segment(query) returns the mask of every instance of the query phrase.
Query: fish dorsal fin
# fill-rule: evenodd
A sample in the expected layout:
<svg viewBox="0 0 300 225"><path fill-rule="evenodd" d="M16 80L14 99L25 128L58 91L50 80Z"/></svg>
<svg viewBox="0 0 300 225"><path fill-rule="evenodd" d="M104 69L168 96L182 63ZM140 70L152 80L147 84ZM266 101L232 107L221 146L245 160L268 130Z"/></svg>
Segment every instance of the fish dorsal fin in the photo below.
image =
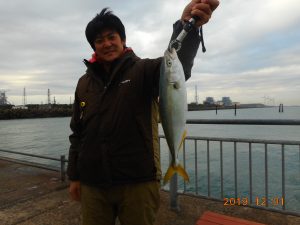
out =
<svg viewBox="0 0 300 225"><path fill-rule="evenodd" d="M183 144L184 141L187 135L187 130L185 129L182 135L179 147L178 146L178 151L182 148Z"/></svg>

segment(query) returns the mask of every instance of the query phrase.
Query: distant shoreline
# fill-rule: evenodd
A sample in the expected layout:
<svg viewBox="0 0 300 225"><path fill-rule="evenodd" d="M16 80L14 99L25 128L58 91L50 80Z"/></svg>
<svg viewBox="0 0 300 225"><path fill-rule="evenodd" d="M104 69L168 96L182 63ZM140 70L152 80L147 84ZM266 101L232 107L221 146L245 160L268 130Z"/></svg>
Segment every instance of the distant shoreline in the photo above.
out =
<svg viewBox="0 0 300 225"><path fill-rule="evenodd" d="M279 106L270 106L262 104L243 104L235 106L234 105L230 106L215 106L217 105L209 106L192 104L188 104L188 111L198 111L215 110L220 110L237 109L241 109L258 108L271 108L271 107L275 108L279 108ZM300 107L300 106L283 106L286 107Z"/></svg>
<svg viewBox="0 0 300 225"><path fill-rule="evenodd" d="M37 108L31 109L1 109L0 107L0 120L26 119L44 118L67 117L71 117L72 115L73 110L70 108L61 108L57 107L59 108L51 108L35 109ZM216 106L208 106L192 104L188 104L188 111L199 111L218 110L222 110L235 109L235 106ZM257 106L245 104L243 105L238 105L237 104L236 109L261 108L269 108L271 107L278 108L278 106L274 106L256 105ZM300 106L284 106L287 107L300 107Z"/></svg>
<svg viewBox="0 0 300 225"><path fill-rule="evenodd" d="M188 111L194 111L211 110L219 110L236 109L253 108L262 108L273 107L277 107L275 106L267 106L263 104L258 103L256 104L246 104L232 105L228 106L218 105L207 105L191 103L192 104L188 104Z"/></svg>
<svg viewBox="0 0 300 225"><path fill-rule="evenodd" d="M72 114L73 109L65 109L55 108L53 109L4 109L0 110L0 120L4 120L21 119L25 119L44 118L65 117L70 117Z"/></svg>

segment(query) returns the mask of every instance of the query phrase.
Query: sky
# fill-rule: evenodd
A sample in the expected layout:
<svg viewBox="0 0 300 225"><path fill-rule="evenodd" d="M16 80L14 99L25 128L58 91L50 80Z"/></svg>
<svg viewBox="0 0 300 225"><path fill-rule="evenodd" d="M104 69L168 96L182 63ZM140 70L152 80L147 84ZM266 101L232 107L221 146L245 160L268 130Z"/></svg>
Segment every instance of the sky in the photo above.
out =
<svg viewBox="0 0 300 225"><path fill-rule="evenodd" d="M184 7L191 1L183 0L153 0L149 1L131 0L124 1L90 0L18 0L8 1L0 0L0 90L5 90L9 102L16 105L22 104L24 87L26 91L26 104L39 104L47 102L48 88L51 94L51 101L55 99L57 103L68 104L74 100L74 92L78 80L84 73L86 68L82 61L89 58L93 52L85 37L85 29L88 22L105 7L109 7L122 21L126 29L126 42L140 58L155 58L161 56L167 47L172 31L172 26L175 21L180 18ZM207 52L203 53L199 50L195 59L191 77L187 82L188 103L195 101L195 89L197 88L199 102L202 103L208 95L218 101L224 96L230 97L232 101L243 103L256 103L294 105L300 105L300 0L253 0L249 1L239 0L220 0L220 4L209 22L203 26L204 38Z"/></svg>

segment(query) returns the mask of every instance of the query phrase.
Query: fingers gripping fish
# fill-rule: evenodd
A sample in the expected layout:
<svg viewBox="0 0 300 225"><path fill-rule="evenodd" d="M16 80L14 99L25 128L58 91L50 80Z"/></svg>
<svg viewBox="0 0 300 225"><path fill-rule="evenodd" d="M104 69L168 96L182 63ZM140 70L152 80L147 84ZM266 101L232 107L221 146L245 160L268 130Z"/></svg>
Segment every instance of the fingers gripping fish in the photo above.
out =
<svg viewBox="0 0 300 225"><path fill-rule="evenodd" d="M181 64L176 52L175 48L170 48L165 51L164 57L161 66L159 88L159 104L160 116L162 125L171 156L171 162L169 167L165 175L164 180L164 184L166 184L176 172L183 177L184 181L189 181L189 177L184 168L180 164L178 158L178 151L182 148L184 140L187 134L185 126L186 122L187 102L187 98L185 80L184 72Z"/></svg>

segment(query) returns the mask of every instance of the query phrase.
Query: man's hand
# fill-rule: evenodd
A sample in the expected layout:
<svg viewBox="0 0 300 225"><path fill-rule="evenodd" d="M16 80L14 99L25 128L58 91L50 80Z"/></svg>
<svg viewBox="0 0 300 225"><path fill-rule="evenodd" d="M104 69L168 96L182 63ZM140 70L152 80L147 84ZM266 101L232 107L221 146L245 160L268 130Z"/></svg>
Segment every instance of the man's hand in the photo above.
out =
<svg viewBox="0 0 300 225"><path fill-rule="evenodd" d="M78 181L71 181L70 184L69 188L69 192L71 199L76 201L80 201L80 182Z"/></svg>
<svg viewBox="0 0 300 225"><path fill-rule="evenodd" d="M219 3L219 1L217 0L192 0L185 8L182 14L181 20L183 21L187 21L191 18L193 17L197 17L199 18L196 22L195 26L198 27L199 27L208 22L214 10L218 7Z"/></svg>

